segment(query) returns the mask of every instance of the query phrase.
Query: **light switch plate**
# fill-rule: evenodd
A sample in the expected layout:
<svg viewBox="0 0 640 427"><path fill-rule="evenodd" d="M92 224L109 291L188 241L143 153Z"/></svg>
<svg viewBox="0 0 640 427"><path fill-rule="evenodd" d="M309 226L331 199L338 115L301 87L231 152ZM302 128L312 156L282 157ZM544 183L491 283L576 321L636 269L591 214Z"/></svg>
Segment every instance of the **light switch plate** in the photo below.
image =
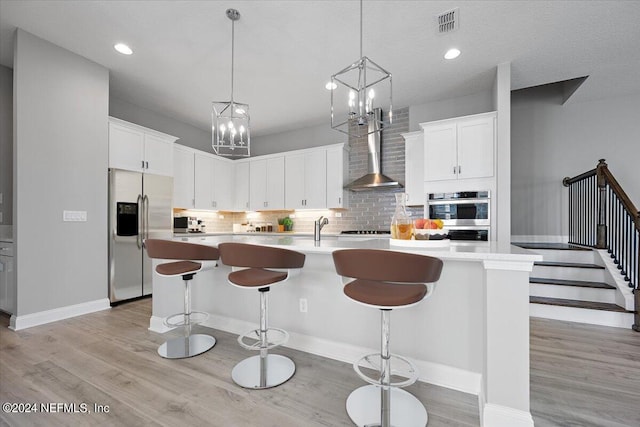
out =
<svg viewBox="0 0 640 427"><path fill-rule="evenodd" d="M63 211L63 221L66 222L86 222L87 220L87 212L85 211L65 211L67 210Z"/></svg>

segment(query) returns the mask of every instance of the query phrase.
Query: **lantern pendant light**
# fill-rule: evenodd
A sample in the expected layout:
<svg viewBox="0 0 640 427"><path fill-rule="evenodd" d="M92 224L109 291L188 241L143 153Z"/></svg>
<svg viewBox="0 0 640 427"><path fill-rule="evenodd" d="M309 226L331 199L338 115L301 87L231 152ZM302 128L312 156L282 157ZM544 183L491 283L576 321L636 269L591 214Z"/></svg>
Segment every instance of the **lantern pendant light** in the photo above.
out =
<svg viewBox="0 0 640 427"><path fill-rule="evenodd" d="M360 59L342 70L331 76L331 83L327 86L331 91L331 124L332 128L356 138L362 137L374 132L379 132L382 127L384 116L376 115L374 109L380 108L383 112L387 112L389 124L392 122L392 77L390 73L362 54L363 17L361 0L360 5Z"/></svg>
<svg viewBox="0 0 640 427"><path fill-rule="evenodd" d="M248 104L239 103L234 100L234 41L235 36L234 32L235 22L240 19L240 13L234 9L228 9L225 14L232 22L231 74L231 97L230 101L224 102L213 102L212 117L212 146L214 153L221 156L234 157L246 157L250 156L250 123L249 108Z"/></svg>

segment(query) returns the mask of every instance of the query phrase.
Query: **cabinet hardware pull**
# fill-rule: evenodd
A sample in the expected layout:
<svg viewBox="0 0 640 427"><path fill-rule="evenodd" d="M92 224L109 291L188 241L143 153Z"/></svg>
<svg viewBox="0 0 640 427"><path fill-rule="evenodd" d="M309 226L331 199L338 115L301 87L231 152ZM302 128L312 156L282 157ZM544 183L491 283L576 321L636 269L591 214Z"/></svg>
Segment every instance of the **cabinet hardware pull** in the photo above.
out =
<svg viewBox="0 0 640 427"><path fill-rule="evenodd" d="M461 167L459 164L458 169L458 174L461 174Z"/></svg>
<svg viewBox="0 0 640 427"><path fill-rule="evenodd" d="M454 166L453 169L453 174L456 174L456 166Z"/></svg>
<svg viewBox="0 0 640 427"><path fill-rule="evenodd" d="M145 166L147 170L149 168L149 164L147 160L145 163L146 166Z"/></svg>
<svg viewBox="0 0 640 427"><path fill-rule="evenodd" d="M145 167L145 163L143 159L141 162L141 168L144 169Z"/></svg>

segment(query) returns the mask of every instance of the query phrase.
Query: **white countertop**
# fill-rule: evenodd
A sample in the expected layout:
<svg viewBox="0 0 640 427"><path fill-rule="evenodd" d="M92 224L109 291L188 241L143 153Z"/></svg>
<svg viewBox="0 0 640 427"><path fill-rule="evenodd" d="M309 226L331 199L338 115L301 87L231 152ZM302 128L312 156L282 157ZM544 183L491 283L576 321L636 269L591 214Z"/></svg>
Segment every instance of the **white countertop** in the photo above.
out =
<svg viewBox="0 0 640 427"><path fill-rule="evenodd" d="M508 261L531 262L542 260L541 256L530 251L509 244L505 245L494 242L464 242L454 241L447 246L431 247L399 246L391 245L389 239L371 238L358 238L330 236L324 235L320 242L315 242L312 237L301 235L271 235L247 233L239 234L209 235L199 243L213 245L229 241L260 245L283 247L308 254L328 254L339 249L371 249L392 250L432 256L447 260L486 261Z"/></svg>

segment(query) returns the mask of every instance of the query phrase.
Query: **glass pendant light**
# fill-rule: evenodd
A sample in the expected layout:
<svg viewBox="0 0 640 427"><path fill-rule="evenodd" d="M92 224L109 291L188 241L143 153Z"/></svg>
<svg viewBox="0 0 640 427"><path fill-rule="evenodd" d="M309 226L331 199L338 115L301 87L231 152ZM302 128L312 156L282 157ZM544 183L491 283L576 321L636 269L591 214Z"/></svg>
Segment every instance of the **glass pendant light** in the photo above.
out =
<svg viewBox="0 0 640 427"><path fill-rule="evenodd" d="M392 123L392 77L390 73L362 54L362 21L362 0L360 0L360 59L342 70L331 76L331 83L326 85L331 91L331 127L339 131L357 138L379 131L382 126L383 117L374 115L374 109L379 108L388 112L389 123ZM377 121L379 126L369 126L369 121Z"/></svg>
<svg viewBox="0 0 640 427"><path fill-rule="evenodd" d="M231 100L227 102L213 102L212 119L212 146L214 153L221 156L236 157L246 157L250 156L250 125L249 108L248 104L239 103L234 100L233 90L234 86L234 33L235 21L240 20L240 13L234 9L226 9L226 15L232 22L231 76Z"/></svg>

